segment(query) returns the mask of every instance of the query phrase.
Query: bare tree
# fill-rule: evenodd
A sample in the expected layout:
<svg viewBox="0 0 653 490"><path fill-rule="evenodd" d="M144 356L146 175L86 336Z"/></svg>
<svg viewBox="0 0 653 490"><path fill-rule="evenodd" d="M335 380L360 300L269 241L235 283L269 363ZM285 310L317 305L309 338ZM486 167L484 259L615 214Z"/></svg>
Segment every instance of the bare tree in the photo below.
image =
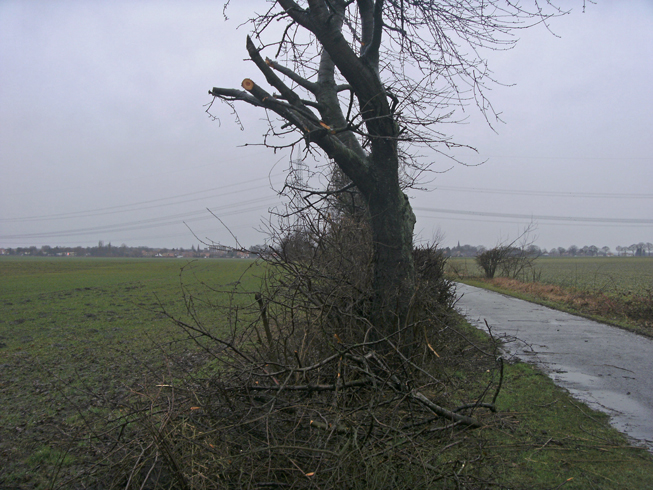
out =
<svg viewBox="0 0 653 490"><path fill-rule="evenodd" d="M498 268L510 250L508 247L498 246L479 254L476 258L477 265L483 270L486 278L490 279L494 278Z"/></svg>
<svg viewBox="0 0 653 490"><path fill-rule="evenodd" d="M490 279L494 278L497 272L504 277L509 277L515 279L526 276L527 272L532 271L536 259L542 255L541 249L534 244L536 237L531 236L536 226L531 222L522 232L517 238L508 243L504 242L480 254L475 258L478 265L483 271L486 278Z"/></svg>
<svg viewBox="0 0 653 490"><path fill-rule="evenodd" d="M291 147L296 153L320 152L339 169L361 194L366 205L373 246L373 286L376 317L374 323L388 333L404 320L415 281L415 268L412 256L414 215L404 189L428 167L411 156L410 145L425 145L444 155L457 144L441 131L442 123L449 122L456 109L469 104L475 104L490 124L499 118L485 95L488 83L494 82L485 57L488 50L509 49L516 41L513 31L541 23L562 12L547 3L548 13L536 1L532 13L517 4L495 0L327 0L278 0L267 4L268 10L251 18L252 36L247 37L246 50L272 92L249 77L242 81L243 90L215 87L209 93L235 108L234 102L241 102L266 110L270 127L263 144L275 149ZM263 49L273 54L278 61L262 57ZM281 23L286 29L275 29Z"/></svg>

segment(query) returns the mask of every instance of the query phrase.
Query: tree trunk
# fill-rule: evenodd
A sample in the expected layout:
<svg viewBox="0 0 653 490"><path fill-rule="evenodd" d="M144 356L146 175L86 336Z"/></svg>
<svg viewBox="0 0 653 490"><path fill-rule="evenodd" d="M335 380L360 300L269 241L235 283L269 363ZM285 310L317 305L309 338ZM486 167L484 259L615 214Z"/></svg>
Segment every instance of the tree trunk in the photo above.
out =
<svg viewBox="0 0 653 490"><path fill-rule="evenodd" d="M385 336L394 333L396 329L404 327L408 319L410 301L414 291L415 279L412 253L415 218L407 198L402 192L396 190L391 194L376 194L369 199L374 256L374 295L375 323L383 322L377 326Z"/></svg>
<svg viewBox="0 0 653 490"><path fill-rule="evenodd" d="M415 285L413 252L413 231L416 220L407 196L402 192L398 177L398 159L397 146L394 140L389 139L376 142L373 146L373 158L372 173L375 177L371 186L367 186L363 193L366 198L369 209L374 251L374 314L372 319L380 335L391 335L404 328L409 321L410 304ZM404 346L412 342L411 329L405 328L397 341Z"/></svg>

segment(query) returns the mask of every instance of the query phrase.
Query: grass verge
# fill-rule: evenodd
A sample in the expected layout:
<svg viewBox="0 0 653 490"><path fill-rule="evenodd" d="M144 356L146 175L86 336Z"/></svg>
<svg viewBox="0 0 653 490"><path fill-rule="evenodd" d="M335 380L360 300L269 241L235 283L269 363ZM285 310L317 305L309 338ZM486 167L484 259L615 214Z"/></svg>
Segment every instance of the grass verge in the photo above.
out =
<svg viewBox="0 0 653 490"><path fill-rule="evenodd" d="M653 479L653 457L646 449L633 446L626 437L609 425L609 417L588 407L575 399L565 390L556 386L550 378L529 364L517 362L505 365L502 387L497 400L497 413L475 413L485 424L482 428L450 435L445 445L453 445L438 458L439 463L453 465L459 478L466 476L464 488L550 489L555 488L576 489L599 488L603 489L646 488ZM449 359L446 371L451 384L451 390L461 400L474 400L491 371L490 358L473 354L479 350L490 351L492 344L486 335L459 317L457 330L475 345L471 353L467 341L450 344L441 354ZM460 349L464 357L457 357L453 354Z"/></svg>

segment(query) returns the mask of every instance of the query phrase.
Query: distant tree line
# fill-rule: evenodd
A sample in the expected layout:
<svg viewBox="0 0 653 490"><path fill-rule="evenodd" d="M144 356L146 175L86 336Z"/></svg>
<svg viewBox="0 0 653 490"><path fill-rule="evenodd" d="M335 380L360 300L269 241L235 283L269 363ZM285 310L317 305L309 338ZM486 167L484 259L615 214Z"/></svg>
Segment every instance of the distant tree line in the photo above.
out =
<svg viewBox="0 0 653 490"><path fill-rule="evenodd" d="M114 246L110 243L104 245L101 241L99 246L89 247L76 246L74 247L65 247L57 246L53 247L45 245L39 248L35 246L27 247L18 247L5 249L5 255L33 256L48 257L62 256L95 257L142 257L153 256L159 253L172 253L184 250L182 249L152 248L144 246L134 247L129 247L125 245L118 246Z"/></svg>
<svg viewBox="0 0 653 490"><path fill-rule="evenodd" d="M567 248L562 247L552 248L548 250L533 244L529 245L526 250L533 255L577 257L623 256L646 257L653 257L653 243L640 242L627 246L617 246L614 253L607 245L600 248L594 245L580 247L573 245ZM447 247L443 249L444 254L449 257L476 257L486 252L488 250L485 246L460 245L460 243L454 247Z"/></svg>
<svg viewBox="0 0 653 490"><path fill-rule="evenodd" d="M121 257L126 258L131 257L135 258L150 257L179 257L196 258L209 257L242 258L249 255L246 251L237 250L221 246L207 246L203 247L192 245L190 249L184 248L155 248L144 246L129 247L125 244L117 246L99 241L98 246L86 247L78 246L72 247L50 246L46 245L39 247L34 246L0 249L2 255L45 257ZM252 246L252 255L259 249Z"/></svg>
<svg viewBox="0 0 653 490"><path fill-rule="evenodd" d="M229 249L228 247L201 247L192 245L190 249L180 248L153 248L145 246L130 247L124 244L117 246L100 241L97 246L89 247L65 247L45 245L39 248L35 246L0 249L4 255L32 256L50 257L58 256L99 257L147 257L166 256L203 257L207 255L225 257L238 257L242 256L243 251ZM598 247L593 245L580 247L573 245L567 248L561 247L555 247L548 250L532 244L525 249L532 255L543 256L587 257L614 256L653 257L653 243L640 242L626 246L617 246L614 253L608 246ZM440 250L448 257L477 257L488 250L485 246L481 245L476 246L458 243L455 247L447 247ZM247 250L253 254L266 253L268 248L264 245L253 245Z"/></svg>

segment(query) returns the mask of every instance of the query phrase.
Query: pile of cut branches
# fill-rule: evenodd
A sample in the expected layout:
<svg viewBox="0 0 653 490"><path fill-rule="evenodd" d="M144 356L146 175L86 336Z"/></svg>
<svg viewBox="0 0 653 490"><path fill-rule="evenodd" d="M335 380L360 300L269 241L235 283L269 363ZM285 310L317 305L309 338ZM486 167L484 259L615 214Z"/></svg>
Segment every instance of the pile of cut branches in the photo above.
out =
<svg viewBox="0 0 653 490"><path fill-rule="evenodd" d="M100 463L88 475L95 484L101 480L103 488L431 488L437 482L462 482L454 471L456 461L447 456L447 451L461 442L466 431L492 423L501 380L502 362L463 339L454 346L444 346L440 358L431 347L417 359L407 359L390 339L348 345L335 339L318 355L300 357L297 351L286 362L259 344L252 325L251 337L222 337L213 351L213 375L196 375L183 380L147 383L127 404L121 403L121 414L92 442ZM496 373L466 403L460 400L457 407L450 406L456 386L447 373L451 366L438 363L461 362L470 357L469 347L484 360L484 367L497 367ZM433 335L438 341L456 334L445 326ZM179 321L182 327L197 332L196 328Z"/></svg>
<svg viewBox="0 0 653 490"><path fill-rule="evenodd" d="M115 407L120 414L92 444L101 462L88 473L106 488L429 488L438 480L459 479L444 453L466 431L483 426L495 407L502 371L496 345L488 351L455 334L451 321L454 297L452 284L443 277L444 256L433 246L414 251L417 279L408 317L398 321L393 333L380 338L373 333L371 259L369 233L363 221L351 216L334 221L332 214L320 213L281 231L265 255L267 276L256 294L232 289L229 302L213 305L227 325L203 320L196 305L202 299L187 293L185 317L168 316L202 348L204 363L190 367L184 376L153 378L136 391L130 401ZM451 396L457 389L449 373L453 363L475 356L483 357L483 368L477 388L466 388L464 397ZM411 345L401 344L407 338L413 339Z"/></svg>

